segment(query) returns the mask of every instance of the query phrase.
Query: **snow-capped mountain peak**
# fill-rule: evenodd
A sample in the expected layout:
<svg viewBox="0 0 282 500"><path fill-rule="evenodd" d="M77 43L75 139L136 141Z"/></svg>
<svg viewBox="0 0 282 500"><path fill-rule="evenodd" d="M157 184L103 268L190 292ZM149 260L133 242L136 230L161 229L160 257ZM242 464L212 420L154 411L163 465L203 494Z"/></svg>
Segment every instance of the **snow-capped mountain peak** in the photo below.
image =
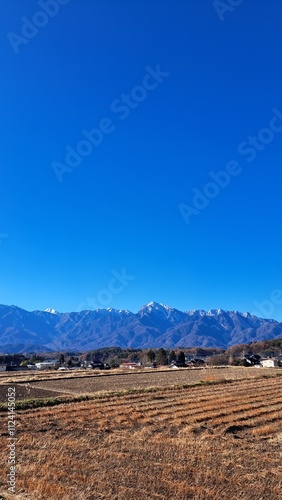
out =
<svg viewBox="0 0 282 500"><path fill-rule="evenodd" d="M56 310L52 308L48 308L43 311L46 312L53 314L58 314Z"/></svg>
<svg viewBox="0 0 282 500"><path fill-rule="evenodd" d="M146 305L144 305L140 310L147 309L151 312L153 310L163 311L161 310L171 311L172 309L171 307L165 304L160 303L152 301Z"/></svg>
<svg viewBox="0 0 282 500"><path fill-rule="evenodd" d="M128 309L122 310L124 309L119 309L119 310L112 308L107 308L106 311L108 311L110 313L118 315L128 315L132 314ZM99 311L99 309L96 310Z"/></svg>
<svg viewBox="0 0 282 500"><path fill-rule="evenodd" d="M101 347L114 346L126 348L149 348L208 347L217 347L225 349L232 345L282 337L282 324L275 320L259 318L248 313L242 313L217 309L212 309L208 312L197 310L184 312L156 302L151 302L140 309L136 314L129 311L110 309L98 309L94 311L85 310L80 312L58 313L52 308L41 311L35 311L29 312L15 306L0 305L0 344L4 352L31 352L69 350L93 350Z"/></svg>
<svg viewBox="0 0 282 500"><path fill-rule="evenodd" d="M160 303L156 302L151 302L142 307L139 311L140 316L155 318L154 321L158 319L162 322L162 324L166 323L166 325L171 324L171 326L183 320L186 314L180 311L165 304Z"/></svg>

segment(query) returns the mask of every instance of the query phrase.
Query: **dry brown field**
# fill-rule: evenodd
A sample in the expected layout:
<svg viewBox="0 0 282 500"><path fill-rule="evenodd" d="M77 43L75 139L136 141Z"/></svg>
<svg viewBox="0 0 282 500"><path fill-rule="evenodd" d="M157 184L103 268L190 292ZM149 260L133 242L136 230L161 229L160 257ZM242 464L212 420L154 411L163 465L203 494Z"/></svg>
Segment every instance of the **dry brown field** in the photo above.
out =
<svg viewBox="0 0 282 500"><path fill-rule="evenodd" d="M164 368L153 370L144 369L138 370L131 370L91 371L84 370L68 371L32 371L6 372L0 373L0 404L6 400L6 386L15 385L19 399L36 397L40 398L72 394L91 394L104 391L118 391L138 388L140 389L153 386L166 387L174 385L195 384L202 382L212 382L266 376L275 374L282 374L282 369L263 369L239 367L207 367L203 368L196 368L175 370Z"/></svg>
<svg viewBox="0 0 282 500"><path fill-rule="evenodd" d="M277 375L282 370L247 369L234 370L183 370L171 372L122 374L115 376L77 377L52 380L9 382L9 386L16 385L19 399L26 396L24 388L29 384L37 390L39 399L49 392L70 400L51 407L16 409L16 495L7 495L7 411L1 411L0 498L47 500L134 500L177 500L196 499L251 500L280 499L282 488L282 377ZM85 393L91 398L86 401L74 400ZM2 387L7 386L1 378Z"/></svg>

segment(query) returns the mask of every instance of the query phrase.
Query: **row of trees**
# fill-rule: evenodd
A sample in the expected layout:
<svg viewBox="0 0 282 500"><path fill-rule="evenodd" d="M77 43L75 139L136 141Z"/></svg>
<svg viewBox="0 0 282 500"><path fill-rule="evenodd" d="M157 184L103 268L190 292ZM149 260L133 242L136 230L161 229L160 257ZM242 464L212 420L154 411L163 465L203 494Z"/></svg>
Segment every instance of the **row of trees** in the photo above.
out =
<svg viewBox="0 0 282 500"><path fill-rule="evenodd" d="M264 357L270 357L280 354L282 347L282 338L272 340L235 345L225 350L221 349L201 348L197 347L191 348L167 349L162 348L156 349L135 349L116 347L107 347L98 349L85 353L63 352L65 353L33 353L29 355L18 354L4 355L0 355L0 362L3 363L22 365L22 366L42 361L45 359L57 359L61 365L73 366L95 362L107 363L111 367L118 366L124 362L139 362L144 366L153 364L157 366L167 365L174 362L180 365L185 364L185 358L191 359L204 358L206 363L212 365L233 365L244 364L245 356L256 355Z"/></svg>
<svg viewBox="0 0 282 500"><path fill-rule="evenodd" d="M186 359L184 351L180 351L177 353L173 350L169 351L169 354L165 349L161 348L156 351L152 349L149 350L146 354L146 355L148 359L151 363L155 363L158 365L165 365L169 364L173 362L176 362L180 364L184 364Z"/></svg>

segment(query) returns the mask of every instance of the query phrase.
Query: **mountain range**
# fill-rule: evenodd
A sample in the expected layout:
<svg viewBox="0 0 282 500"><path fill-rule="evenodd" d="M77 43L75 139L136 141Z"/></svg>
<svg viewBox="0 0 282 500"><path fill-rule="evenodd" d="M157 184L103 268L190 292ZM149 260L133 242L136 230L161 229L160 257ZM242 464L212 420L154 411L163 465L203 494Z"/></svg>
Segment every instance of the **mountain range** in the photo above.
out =
<svg viewBox="0 0 282 500"><path fill-rule="evenodd" d="M249 313L241 313L237 311L213 310L208 311L200 310L192 310L184 312L156 302L152 302L142 307L136 314L126 310L107 309L87 310L79 312L60 313L51 308L41 311L35 311L29 312L16 306L0 305L0 352L6 353L62 351L86 351L104 347L118 346L124 348L141 348L216 347L225 349L236 344L278 338L282 336L282 324L272 319L259 318Z"/></svg>

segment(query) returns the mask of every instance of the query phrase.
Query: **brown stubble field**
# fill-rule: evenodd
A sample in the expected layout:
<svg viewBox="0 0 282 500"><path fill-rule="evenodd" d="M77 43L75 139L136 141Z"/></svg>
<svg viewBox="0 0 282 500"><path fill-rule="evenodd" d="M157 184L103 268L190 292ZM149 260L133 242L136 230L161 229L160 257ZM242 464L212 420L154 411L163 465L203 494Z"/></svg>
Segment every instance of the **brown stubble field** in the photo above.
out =
<svg viewBox="0 0 282 500"><path fill-rule="evenodd" d="M282 393L281 388L282 378L272 372L273 376L263 377L266 371L246 369L244 378L228 382L216 383L216 375L202 375L203 384L181 387L155 387L152 391L141 388L128 391L97 392L97 398L86 401L74 401L51 407L17 410L17 494L12 498L42 499L129 500L136 498L142 500L171 499L248 499L252 500L281 498L282 484ZM7 438L5 430L6 413L2 411L0 415L1 421L1 462L0 491L4 498L8 498L6 482L6 457L5 450ZM152 374L148 379L147 385L154 385L156 375ZM131 381L136 375L128 375Z"/></svg>

